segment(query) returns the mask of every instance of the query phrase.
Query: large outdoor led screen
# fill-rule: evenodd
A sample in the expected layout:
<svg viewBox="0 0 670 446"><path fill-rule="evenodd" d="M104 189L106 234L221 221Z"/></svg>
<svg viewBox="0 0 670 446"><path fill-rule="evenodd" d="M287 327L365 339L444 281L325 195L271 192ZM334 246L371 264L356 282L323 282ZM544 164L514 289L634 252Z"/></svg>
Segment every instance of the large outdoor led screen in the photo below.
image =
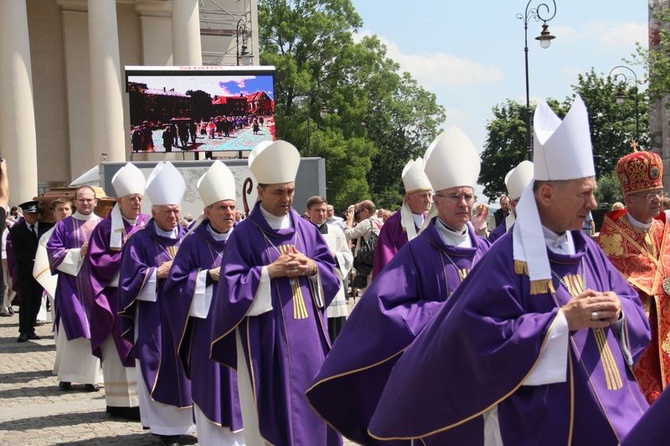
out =
<svg viewBox="0 0 670 446"><path fill-rule="evenodd" d="M196 152L249 151L261 141L275 141L274 96L274 67L158 67L126 66L126 90L129 96L130 118L129 136L133 153L160 152Z"/></svg>

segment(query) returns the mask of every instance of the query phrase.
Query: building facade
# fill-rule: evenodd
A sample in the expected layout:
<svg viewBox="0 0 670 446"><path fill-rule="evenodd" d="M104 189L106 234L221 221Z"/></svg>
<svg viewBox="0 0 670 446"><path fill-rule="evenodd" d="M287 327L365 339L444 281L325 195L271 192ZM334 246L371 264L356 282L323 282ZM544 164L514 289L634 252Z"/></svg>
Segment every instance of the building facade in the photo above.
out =
<svg viewBox="0 0 670 446"><path fill-rule="evenodd" d="M123 66L133 65L186 66L213 65L258 65L257 0L0 0L0 144L0 155L7 159L10 172L11 203L17 203L29 199L50 187L66 185L101 161L124 161L130 158L130 119ZM163 159L174 154L155 154Z"/></svg>
<svg viewBox="0 0 670 446"><path fill-rule="evenodd" d="M664 163L664 184L670 184L670 115L669 102L670 96L666 96L662 100L649 103L649 115L650 149L660 155ZM654 16L663 9L670 7L670 0L649 0L649 48L654 48L658 45L662 23ZM649 80L653 83L653 78Z"/></svg>

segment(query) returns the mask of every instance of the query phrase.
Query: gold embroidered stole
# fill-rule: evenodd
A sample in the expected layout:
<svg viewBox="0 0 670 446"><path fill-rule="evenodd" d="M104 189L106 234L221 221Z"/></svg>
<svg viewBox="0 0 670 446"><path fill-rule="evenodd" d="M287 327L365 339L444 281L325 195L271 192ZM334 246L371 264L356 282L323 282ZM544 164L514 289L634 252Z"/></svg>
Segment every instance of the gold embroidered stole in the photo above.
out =
<svg viewBox="0 0 670 446"><path fill-rule="evenodd" d="M592 329L598 348L602 366L603 366L606 383L608 390L617 390L623 388L623 381L611 350L607 342L607 336L603 328ZM585 291L585 281L583 276L573 274L569 274L561 278L555 272L554 275L566 289L571 296L575 297Z"/></svg>
<svg viewBox="0 0 670 446"><path fill-rule="evenodd" d="M295 320L309 318L306 306L298 277L291 277L289 280L292 290L293 312L293 316ZM290 254L295 246L291 244L285 244L278 247L281 254Z"/></svg>

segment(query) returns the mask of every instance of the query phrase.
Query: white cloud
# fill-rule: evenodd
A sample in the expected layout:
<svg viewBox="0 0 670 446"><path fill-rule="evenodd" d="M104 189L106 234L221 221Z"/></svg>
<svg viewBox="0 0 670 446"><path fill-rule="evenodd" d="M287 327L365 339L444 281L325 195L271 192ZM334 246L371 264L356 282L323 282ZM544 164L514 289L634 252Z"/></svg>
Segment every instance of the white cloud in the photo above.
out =
<svg viewBox="0 0 670 446"><path fill-rule="evenodd" d="M605 23L594 23L590 28L592 29L594 36L598 43L605 47L614 49L619 48L627 48L637 42L641 43L644 47L648 47L648 26L646 23L642 24L636 23L623 23L612 26Z"/></svg>
<svg viewBox="0 0 670 446"><path fill-rule="evenodd" d="M400 66L401 71L408 71L417 81L423 87L429 90L439 87L449 87L453 88L464 87L470 87L475 85L488 84L499 82L503 76L503 70L492 65L487 66L475 61L458 57L444 52L413 54L404 54L396 44L381 36L377 36L387 48L387 56L397 62ZM360 38L371 35L368 31L364 31L356 36Z"/></svg>
<svg viewBox="0 0 670 446"><path fill-rule="evenodd" d="M582 45L586 43L594 43L600 47L607 50L623 50L628 51L638 42L647 48L648 38L648 27L647 23L638 23L634 22L620 23L616 23L601 21L591 21L583 24L577 29L567 26L550 26L550 32L563 42Z"/></svg>

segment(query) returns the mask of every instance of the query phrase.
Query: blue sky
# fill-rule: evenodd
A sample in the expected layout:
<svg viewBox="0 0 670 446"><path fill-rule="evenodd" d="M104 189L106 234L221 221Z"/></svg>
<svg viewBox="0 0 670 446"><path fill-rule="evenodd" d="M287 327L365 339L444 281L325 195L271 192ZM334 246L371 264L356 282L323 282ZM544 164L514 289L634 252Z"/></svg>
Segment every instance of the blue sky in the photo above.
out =
<svg viewBox="0 0 670 446"><path fill-rule="evenodd" d="M259 91L264 91L272 98L274 98L272 80L272 76L266 75L242 75L238 74L230 75L208 75L207 72L202 72L195 76L186 76L180 75L172 76L169 71L165 70L165 76L152 76L146 75L128 76L128 81L133 82L146 83L148 88L160 89L165 88L169 90L173 89L178 92L185 94L187 90L202 90L213 96L215 95L232 96L240 94L250 94Z"/></svg>
<svg viewBox="0 0 670 446"><path fill-rule="evenodd" d="M396 0L351 0L364 22L361 32L378 35L388 48L388 55L401 65L401 70L410 72L424 88L436 94L438 103L445 107L448 115L443 128L453 125L461 126L481 151L486 137L485 125L492 117L491 108L509 98L525 104L524 45L523 21L516 18L516 14L524 12L527 0L491 0L471 1L429 0L409 2ZM643 0L557 0L556 16L549 22L549 29L556 38L548 49L542 49L534 38L541 32L541 22L530 21L528 26L530 87L531 103L540 98L550 97L561 100L572 93L571 85L577 83L577 74L587 72L592 68L604 75L634 53L636 41L647 47L648 24L648 2ZM640 79L644 76L641 67L631 65ZM532 1L531 7L539 5L543 1Z"/></svg>

